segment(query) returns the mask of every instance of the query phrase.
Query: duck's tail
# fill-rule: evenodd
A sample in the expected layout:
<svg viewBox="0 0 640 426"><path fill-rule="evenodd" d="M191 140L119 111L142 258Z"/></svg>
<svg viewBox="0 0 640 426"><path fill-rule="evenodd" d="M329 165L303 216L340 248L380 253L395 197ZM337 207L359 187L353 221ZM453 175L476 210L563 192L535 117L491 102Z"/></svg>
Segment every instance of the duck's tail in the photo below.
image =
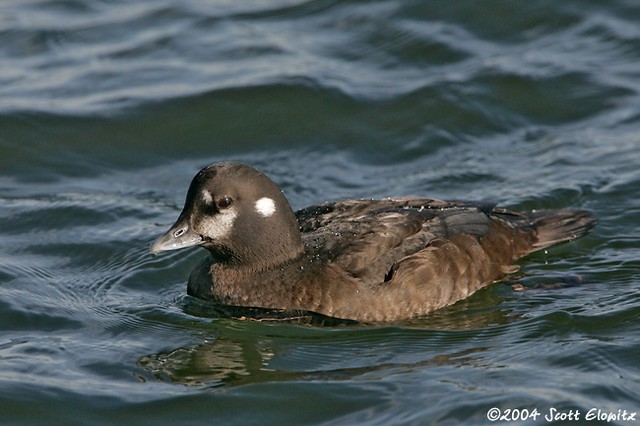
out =
<svg viewBox="0 0 640 426"><path fill-rule="evenodd" d="M539 250L564 242L572 241L585 235L596 225L597 221L588 211L582 210L577 210L567 209L565 210L548 210L534 211L525 213L536 231L536 241L533 245L533 251Z"/></svg>

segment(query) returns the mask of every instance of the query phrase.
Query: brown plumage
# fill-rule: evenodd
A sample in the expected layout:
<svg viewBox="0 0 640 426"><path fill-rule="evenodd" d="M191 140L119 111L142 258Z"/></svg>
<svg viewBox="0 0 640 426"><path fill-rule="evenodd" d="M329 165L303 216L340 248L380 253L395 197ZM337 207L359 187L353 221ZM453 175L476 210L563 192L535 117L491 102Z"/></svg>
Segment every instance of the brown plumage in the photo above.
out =
<svg viewBox="0 0 640 426"><path fill-rule="evenodd" d="M479 289L516 270L514 260L538 250L583 236L596 224L588 212L577 210L514 212L481 203L453 202L419 198L392 198L380 200L347 200L312 206L293 213L281 190L265 176L248 166L237 163L221 163L204 168L194 179L189 189L184 209L175 225L152 245L152 253L201 244L209 253L190 275L188 288L189 294L229 305L315 312L334 317L362 321L392 321L423 315L467 297Z"/></svg>

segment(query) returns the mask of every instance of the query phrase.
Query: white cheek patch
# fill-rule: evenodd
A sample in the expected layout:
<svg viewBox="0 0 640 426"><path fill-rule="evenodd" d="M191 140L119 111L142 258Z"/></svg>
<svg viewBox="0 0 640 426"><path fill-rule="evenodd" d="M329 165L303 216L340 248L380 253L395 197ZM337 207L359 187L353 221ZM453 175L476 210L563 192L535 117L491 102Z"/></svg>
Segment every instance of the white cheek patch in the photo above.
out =
<svg viewBox="0 0 640 426"><path fill-rule="evenodd" d="M212 204L213 200L213 198L211 192L205 189L205 190L202 191L202 197L206 204Z"/></svg>
<svg viewBox="0 0 640 426"><path fill-rule="evenodd" d="M256 201L255 208L258 213L264 217L271 217L276 210L275 203L272 199L267 197L263 197Z"/></svg>
<svg viewBox="0 0 640 426"><path fill-rule="evenodd" d="M205 236L214 240L226 237L231 233L237 216L237 211L233 208L226 209L215 215L210 217L198 224L197 232L204 236Z"/></svg>

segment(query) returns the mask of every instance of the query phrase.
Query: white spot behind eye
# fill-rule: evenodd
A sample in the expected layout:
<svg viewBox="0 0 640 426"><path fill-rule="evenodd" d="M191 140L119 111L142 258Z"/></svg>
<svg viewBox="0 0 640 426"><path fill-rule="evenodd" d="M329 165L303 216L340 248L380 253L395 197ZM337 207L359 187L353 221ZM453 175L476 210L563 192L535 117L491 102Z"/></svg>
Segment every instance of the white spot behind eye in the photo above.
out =
<svg viewBox="0 0 640 426"><path fill-rule="evenodd" d="M275 203L272 199L267 197L263 197L256 201L255 206L256 211L261 215L265 217L271 217L276 210Z"/></svg>
<svg viewBox="0 0 640 426"><path fill-rule="evenodd" d="M210 204L213 202L213 198L211 192L205 189L205 190L202 191L202 196L205 203Z"/></svg>

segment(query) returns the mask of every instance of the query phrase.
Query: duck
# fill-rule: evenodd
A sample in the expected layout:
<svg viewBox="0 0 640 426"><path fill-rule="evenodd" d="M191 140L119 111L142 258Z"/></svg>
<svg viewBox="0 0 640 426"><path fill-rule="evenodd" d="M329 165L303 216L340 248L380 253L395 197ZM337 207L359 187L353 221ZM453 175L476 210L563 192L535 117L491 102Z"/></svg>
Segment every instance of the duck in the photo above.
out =
<svg viewBox="0 0 640 426"><path fill-rule="evenodd" d="M291 312L308 312L334 318L367 323L404 320L427 315L462 299L518 270L517 260L533 252L582 237L595 226L596 220L588 211L575 209L512 211L488 202L450 201L411 196L376 199L350 199L324 202L294 212L281 188L263 173L244 163L224 162L209 165L196 174L188 189L184 206L175 224L150 245L153 254L196 246L204 248L208 253L193 270L188 279L187 293L191 296L231 307L276 309Z"/></svg>

